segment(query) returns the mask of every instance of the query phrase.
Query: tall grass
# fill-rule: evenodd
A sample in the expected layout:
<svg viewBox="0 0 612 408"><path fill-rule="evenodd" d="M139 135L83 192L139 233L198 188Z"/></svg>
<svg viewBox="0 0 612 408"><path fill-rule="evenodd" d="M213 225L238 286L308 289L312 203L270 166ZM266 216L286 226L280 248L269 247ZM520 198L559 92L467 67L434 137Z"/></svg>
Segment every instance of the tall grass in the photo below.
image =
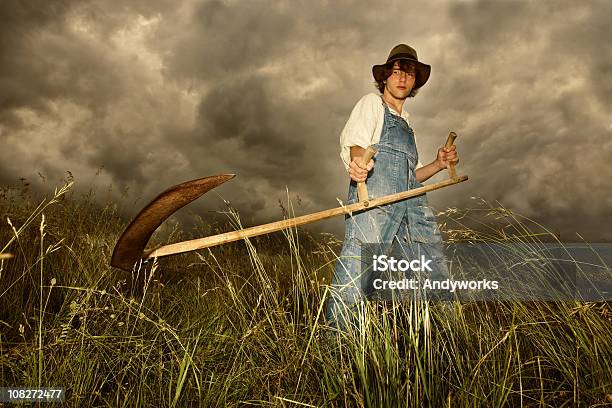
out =
<svg viewBox="0 0 612 408"><path fill-rule="evenodd" d="M581 302L455 302L447 306L435 303L369 304L359 332L336 333L325 325L323 307L340 242L331 235L312 236L304 230L293 230L145 264L138 272L139 279L109 267L111 250L127 222L118 215L116 204L96 205L92 195L76 196L67 184L49 200L38 202L18 190L4 188L1 201L0 249L15 256L0 260L0 386L50 386L67 388L66 406L376 406L551 406L601 406L612 401L612 314L608 304ZM466 211L446 211L448 241L528 242L553 234L523 218L484 203ZM167 227L160 235L174 241L241 227L239 215L228 207L229 225L209 224L197 216L189 227Z"/></svg>

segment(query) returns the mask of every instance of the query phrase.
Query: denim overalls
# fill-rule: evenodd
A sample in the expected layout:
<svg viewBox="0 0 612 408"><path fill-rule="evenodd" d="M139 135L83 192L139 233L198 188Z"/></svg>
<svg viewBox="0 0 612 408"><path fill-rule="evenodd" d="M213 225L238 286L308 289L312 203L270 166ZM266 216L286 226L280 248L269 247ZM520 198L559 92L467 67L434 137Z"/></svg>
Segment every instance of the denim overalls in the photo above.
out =
<svg viewBox="0 0 612 408"><path fill-rule="evenodd" d="M326 315L329 325L344 329L347 325L347 308L351 314L361 310L366 299L362 285L364 281L361 276L361 243L391 243L396 240L409 244L418 243L427 243L432 258L439 263L444 263L441 247L442 240L432 211L429 207L426 196L422 195L416 197L345 216L345 238L339 259L336 264ZM380 99L384 106L384 121L380 141L374 146L378 151L374 159L375 165L366 182L370 199L404 191L423 186L416 179L415 170L418 159L413 130L404 119L391 113L388 106ZM357 183L351 180L347 204L357 203ZM436 268L436 276L427 276L434 279L443 279L449 276L446 266Z"/></svg>

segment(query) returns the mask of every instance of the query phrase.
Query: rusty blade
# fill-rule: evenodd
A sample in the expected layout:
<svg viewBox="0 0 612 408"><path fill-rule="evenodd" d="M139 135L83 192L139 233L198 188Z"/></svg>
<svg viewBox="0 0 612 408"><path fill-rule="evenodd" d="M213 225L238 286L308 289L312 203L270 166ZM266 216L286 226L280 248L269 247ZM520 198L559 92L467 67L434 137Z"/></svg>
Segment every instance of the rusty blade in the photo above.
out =
<svg viewBox="0 0 612 408"><path fill-rule="evenodd" d="M142 209L124 231L114 248L111 260L111 266L130 271L138 261L142 258L144 250L151 236L160 225L172 214L179 209L193 201L212 189L235 177L235 174L223 174L198 179L182 183L169 188L163 192Z"/></svg>

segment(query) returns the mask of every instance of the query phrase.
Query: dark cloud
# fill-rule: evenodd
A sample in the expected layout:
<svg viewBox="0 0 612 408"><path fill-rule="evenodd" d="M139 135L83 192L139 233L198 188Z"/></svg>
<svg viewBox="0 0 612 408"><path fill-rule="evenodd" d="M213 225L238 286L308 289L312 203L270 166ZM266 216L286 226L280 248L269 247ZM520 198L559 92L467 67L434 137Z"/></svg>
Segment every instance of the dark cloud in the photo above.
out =
<svg viewBox="0 0 612 408"><path fill-rule="evenodd" d="M236 78L220 84L208 93L201 101L198 110L202 131L209 136L209 142L238 138L240 147L262 157L269 163L279 168L287 168L290 163L301 159L303 141L291 137L289 133L294 133L287 124L286 118L290 116L288 110L281 104L274 105L275 96L273 91L267 92L258 78Z"/></svg>
<svg viewBox="0 0 612 408"><path fill-rule="evenodd" d="M498 202L571 236L576 231L591 239L612 239L612 230L601 227L612 220L611 184L612 123L609 117L612 89L611 2L515 1L418 2L418 18L400 18L407 5L388 1L376 7L352 2L218 1L5 1L0 4L0 138L6 149L0 149L0 179L4 182L24 177L35 179L39 171L51 180L61 180L69 169L78 181L96 178L101 185L114 184L146 200L177 182L220 173L236 173L239 177L216 190L253 223L280 218L279 200L301 198L295 212L305 213L337 206L336 197L345 198L348 181L339 157L338 136L356 100L372 90L371 65L384 61L391 46L403 41L416 47L422 60L432 65L431 79L419 95L408 103L423 163L431 161L450 130L456 130L462 159L460 172L470 175L470 182L429 195L435 208L471 205L470 195ZM195 210L223 207L218 195L211 192ZM341 234L343 221L339 218L317 227Z"/></svg>
<svg viewBox="0 0 612 408"><path fill-rule="evenodd" d="M172 78L197 78L206 80L219 79L227 75L260 67L279 55L285 55L296 39L295 32L295 18L290 7L282 3L269 3L251 2L229 3L221 1L208 1L193 4L193 13L188 30L176 30L167 26L163 31L172 44L167 44L168 76Z"/></svg>
<svg viewBox="0 0 612 408"><path fill-rule="evenodd" d="M577 230L593 239L611 239L611 230L601 228L602 220L612 221L609 193L611 185L603 180L612 174L606 155L610 154L612 125L605 114L607 94L598 90L608 86L606 78L593 73L600 67L606 67L609 60L599 57L610 53L608 43L603 40L609 32L607 21L612 14L608 3L540 2L505 2L497 3L479 1L456 3L449 10L457 34L453 40L455 54L447 59L446 70L450 71L453 64L458 72L443 81L450 95L457 95L452 102L438 107L443 111L465 118L464 122L457 121L459 131L467 136L460 148L465 149L466 171L473 173L470 193L499 201L507 206L561 230L566 238L577 238L574 234Z"/></svg>
<svg viewBox="0 0 612 408"><path fill-rule="evenodd" d="M40 97L27 84L29 77L37 77L41 93L48 93L44 79L46 73L44 67L37 55L31 52L31 44L36 42L43 32L61 24L70 2L52 4L42 1L34 3L15 1L4 1L0 5L0 84L2 91L0 95L0 110L4 111L12 108L31 105L35 106L40 103Z"/></svg>

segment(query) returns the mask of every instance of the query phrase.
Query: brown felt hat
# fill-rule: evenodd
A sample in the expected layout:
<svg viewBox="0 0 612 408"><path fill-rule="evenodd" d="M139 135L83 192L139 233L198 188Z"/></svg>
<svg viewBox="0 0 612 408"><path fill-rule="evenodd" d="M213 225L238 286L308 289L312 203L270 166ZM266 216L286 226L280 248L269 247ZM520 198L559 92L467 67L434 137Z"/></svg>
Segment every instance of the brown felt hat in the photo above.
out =
<svg viewBox="0 0 612 408"><path fill-rule="evenodd" d="M426 83L430 75L431 66L418 61L417 51L405 44L399 44L392 49L386 62L380 65L373 65L372 70L375 81L381 81L385 80L385 66L397 60L408 60L415 63L415 69L416 73L415 78L415 83L413 89L418 89Z"/></svg>

